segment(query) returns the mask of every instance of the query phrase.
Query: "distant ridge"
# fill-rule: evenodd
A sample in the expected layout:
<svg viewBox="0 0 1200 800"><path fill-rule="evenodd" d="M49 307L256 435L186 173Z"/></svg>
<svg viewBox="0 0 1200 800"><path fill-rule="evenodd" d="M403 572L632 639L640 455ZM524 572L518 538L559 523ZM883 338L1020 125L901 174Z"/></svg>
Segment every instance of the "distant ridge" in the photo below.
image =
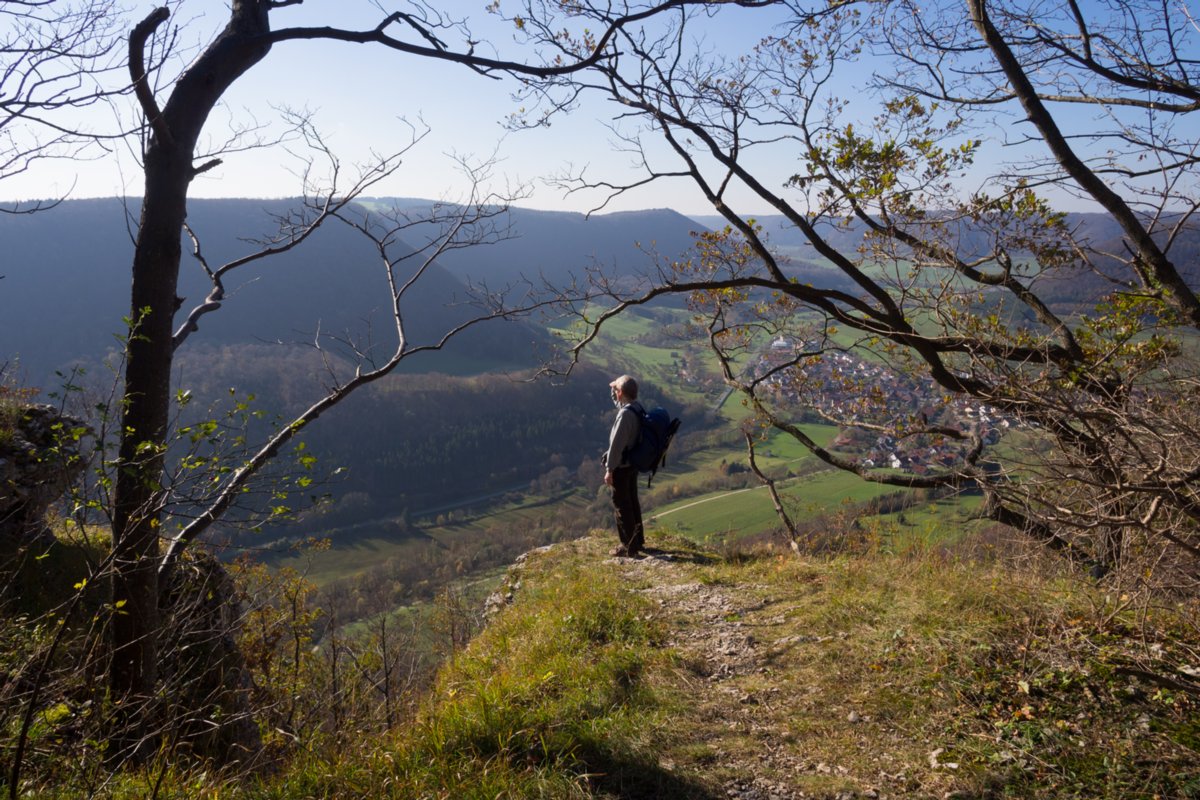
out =
<svg viewBox="0 0 1200 800"><path fill-rule="evenodd" d="M32 215L0 215L0 275L0 361L18 357L28 380L45 386L54 371L76 361L94 362L118 348L128 305L129 268L138 201L112 198L67 201L52 210ZM494 290L528 278L537 288L568 285L590 269L600 268L608 277L631 281L684 254L694 243L694 232L722 227L723 218L703 215L690 218L667 208L594 214L514 208L508 217L511 238L489 245L449 252L424 276L406 312L411 337L424 342L472 314L467 283L482 283ZM367 241L342 224L330 223L295 251L251 267L228 280L226 306L204 320L194 343L224 346L245 342L310 342L314 331L379 335L390 325L386 288L376 253ZM202 199L189 202L189 221L202 238L206 256L213 265L254 249L243 240L274 230L269 217L295 205L295 201L272 199ZM531 364L546 333L522 324L496 324L471 332L452 348L475 363ZM820 261L798 232L777 215L759 218L773 244L789 249L789 273L798 280L854 290L842 277ZM1077 272L1048 289L1058 303L1088 302L1113 289L1112 283ZM1120 232L1104 214L1075 214L1067 221L1102 249L1120 254ZM1171 253L1194 285L1200 284L1200 232L1192 229L1176 238ZM207 294L205 279L186 242L179 287L185 311ZM375 198L363 201L366 208L399 207L418 211L432 203L417 198ZM862 237L861 225L831 231L834 244L851 250ZM435 357L427 359L418 369L437 369Z"/></svg>
<svg viewBox="0 0 1200 800"><path fill-rule="evenodd" d="M0 215L0 240L5 244L0 270L0 362L18 357L29 381L52 385L52 372L76 361L95 362L119 348L128 306L132 237L141 201L109 198L67 201L52 210L29 216ZM423 343L476 312L467 301L467 279L498 287L526 277L563 284L595 263L616 275L631 275L652 267L652 261L636 244L675 256L690 246L692 221L668 209L600 215L514 209L511 218L515 238L496 244L450 252L421 279L405 312L411 339ZM201 329L188 344L228 345L243 342L310 342L315 331L381 336L390 326L388 291L377 256L369 242L345 226L332 220L298 249L237 272L228 279L225 307L202 320ZM270 217L296 205L294 200L198 199L189 202L189 223L202 239L205 256L213 267L255 248L244 240L274 231ZM546 333L521 323L494 323L466 334L453 349L477 362L534 363L534 349ZM206 279L185 240L180 285L183 314L207 294ZM391 202L414 210L430 204L427 200L393 198L364 201L369 206ZM425 369L437 369L436 357L429 357Z"/></svg>
<svg viewBox="0 0 1200 800"><path fill-rule="evenodd" d="M0 335L4 358L17 357L32 380L43 382L52 371L75 361L93 362L119 348L124 316L128 315L129 267L132 257L131 231L139 211L139 201L132 201L127 211L120 199L68 201L53 210L29 216L0 216L0 237L5 242L4 285L0 287ZM223 308L201 320L200 332L188 343L224 345L240 342L311 341L317 328L329 333L384 331L390 324L387 284L377 257L367 240L332 220L299 248L230 274L226 281L227 296ZM271 233L277 228L270 218L296 205L286 200L199 200L190 200L188 222L201 239L206 260L214 267L258 248L246 240ZM452 322L470 317L471 309L447 305L466 296L465 286L436 265L414 290L407 314L410 336L416 343L431 340ZM207 295L209 285L185 241L179 292L183 299L179 318ZM463 343L499 357L533 336L529 328L516 336L506 332L468 335Z"/></svg>
<svg viewBox="0 0 1200 800"><path fill-rule="evenodd" d="M671 209L651 209L587 215L575 212L512 208L509 214L514 238L477 250L464 250L446 254L439 262L459 279L499 286L527 279L536 283L543 278L559 286L597 265L613 277L631 277L655 269L655 257L673 259L680 257L693 243L692 231L705 230L693 220ZM368 204L415 209L428 205L429 201L410 198L370 198Z"/></svg>
<svg viewBox="0 0 1200 800"><path fill-rule="evenodd" d="M792 263L791 272L799 274L803 280L809 280L812 271L805 266L807 260L820 261L820 256L799 230L781 215L767 215L754 218L767 235L769 245L785 249ZM1089 272L1071 271L1070 275L1055 275L1044 297L1050 301L1064 304L1091 303L1117 288L1115 284ZM1097 251L1107 253L1124 253L1128 250L1122 243L1122 232L1118 224L1105 213L1073 213L1067 215L1066 222L1078 238L1089 241ZM1192 224L1172 242L1171 256L1193 288L1200 287L1200 225ZM831 244L844 252L853 253L863 239L867 227L859 221L843 227L825 221L818 228ZM987 238L978 231L963 231L960 245L964 251L980 253L988 246ZM718 231L728 224L720 215L692 215L693 222ZM1108 275L1119 277L1124 268L1111 258L1100 258L1098 264Z"/></svg>

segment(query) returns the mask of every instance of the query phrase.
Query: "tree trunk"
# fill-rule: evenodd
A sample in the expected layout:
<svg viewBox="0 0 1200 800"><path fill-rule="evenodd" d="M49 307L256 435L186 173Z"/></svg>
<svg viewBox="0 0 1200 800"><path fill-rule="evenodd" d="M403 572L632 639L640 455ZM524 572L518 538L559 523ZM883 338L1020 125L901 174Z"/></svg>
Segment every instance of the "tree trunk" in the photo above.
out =
<svg viewBox="0 0 1200 800"><path fill-rule="evenodd" d="M190 156L171 153L157 143L152 143L146 155L146 186L133 267L130 335L126 347L124 406L113 519L114 537L113 601L117 608L112 625L113 642L110 681L113 697L125 707L117 726L123 731L150 709L138 708L152 697L156 679L158 612L159 497L168 424L172 359L172 327L181 250L180 234L185 215ZM119 758L138 758L141 745L132 729L127 734L134 739L125 743Z"/></svg>
<svg viewBox="0 0 1200 800"><path fill-rule="evenodd" d="M176 84L161 113L141 71L144 43L169 14L160 7L130 34L130 69L152 134L145 153L145 190L132 270L131 305L113 519L113 601L116 609L113 621L110 684L117 712L111 759L141 761L156 749L152 704L157 678L159 623L159 567L163 469L168 436L176 295L188 187L197 170L193 164L196 143L210 112L230 85L269 52L269 3L265 0L234 0L228 25Z"/></svg>

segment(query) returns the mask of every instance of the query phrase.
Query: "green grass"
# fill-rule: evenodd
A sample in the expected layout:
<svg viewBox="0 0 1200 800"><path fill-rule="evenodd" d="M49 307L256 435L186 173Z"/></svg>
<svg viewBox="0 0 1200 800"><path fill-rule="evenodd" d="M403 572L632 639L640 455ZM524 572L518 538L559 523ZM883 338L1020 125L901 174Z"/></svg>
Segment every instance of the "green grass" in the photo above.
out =
<svg viewBox="0 0 1200 800"><path fill-rule="evenodd" d="M764 777L813 796L860 796L867 790L894 797L1139 798L1196 797L1200 782L1200 743L1195 739L1200 709L1195 697L1183 699L1115 671L1115 665L1142 658L1148 640L1163 643L1167 651L1152 670L1172 670L1172 661L1196 646L1197 631L1186 623L1195 608L1163 613L1121 606L1123 601L1095 587L1039 569L1031 562L989 565L948 559L933 550L916 550L906 558L846 556L825 560L762 556L703 565L696 571L702 584L724 587L742 603L729 614L761 644L765 670L749 669L721 682L719 691L696 691L693 680L681 680L672 729L679 744L662 752L684 772L719 773L730 762L753 765L739 777ZM793 756L797 769L773 773L762 751L776 747ZM679 616L674 623L686 631L699 623Z"/></svg>
<svg viewBox="0 0 1200 800"><path fill-rule="evenodd" d="M485 798L508 797L588 798L603 785L644 786L651 796L684 798L688 791L661 792L666 785L652 749L638 746L662 720L654 695L643 676L664 661L661 628L651 619L649 603L622 585L610 571L569 560L541 570L537 584L522 590L516 603L443 670L424 710L407 732L380 740L360 743L335 764L322 759L300 760L281 778L251 794L257 797Z"/></svg>
<svg viewBox="0 0 1200 800"><path fill-rule="evenodd" d="M418 534L393 537L369 536L364 537L338 536L336 531L318 534L322 536L331 536L329 547L316 553L288 551L286 555L266 555L259 559L275 567L296 569L308 580L319 586L334 580L355 574L378 564L388 558L409 555L415 557L423 548L428 546L428 538Z"/></svg>
<svg viewBox="0 0 1200 800"><path fill-rule="evenodd" d="M107 552L109 542L107 531L88 528L85 535L73 529L58 532L59 538L48 546L17 543L11 540L0 540L0 603L5 613L35 617L49 610L63 607L71 601L83 581L92 573L92 565L102 561ZM85 595L86 605L89 610L107 600L108 584L102 581L87 584Z"/></svg>
<svg viewBox="0 0 1200 800"><path fill-rule="evenodd" d="M775 431L765 441L756 444L756 459L765 470L774 463L787 462L813 457L807 448L790 435L782 432ZM836 437L838 430L836 426L823 424L799 424L799 428L820 446L825 447Z"/></svg>
<svg viewBox="0 0 1200 800"><path fill-rule="evenodd" d="M730 433L720 437L721 442L697 449L682 458L669 453L666 467L655 481L663 486L676 485L689 491L715 475L722 462L746 464L746 449L740 434ZM761 468L768 471L780 468L798 469L804 464L816 463L817 459L802 445L787 434L775 433L765 442L760 442L756 447L756 458ZM801 428L820 445L825 446L836 436L837 430L834 426L803 424Z"/></svg>
<svg viewBox="0 0 1200 800"><path fill-rule="evenodd" d="M415 358L410 362L402 362L396 373L425 374L433 372L456 377L471 377L500 372L522 373L532 368L528 360L513 360L507 363L499 361L493 356L475 356L447 351L438 351L435 358L424 359Z"/></svg>
<svg viewBox="0 0 1200 800"><path fill-rule="evenodd" d="M712 799L728 796L732 786L781 787L792 795L1132 800L1196 797L1200 786L1200 701L1128 671L1169 676L1200 648L1194 606L1141 605L1025 557L1011 564L954 559L937 549L913 549L902 557L874 554L802 559L767 549L719 556L674 538L657 543L669 556L635 562L604 558L611 537L597 535L534 553L509 577L516 599L443 668L415 718L390 733L346 731L341 738L308 740L269 770L236 780L179 760L160 772L120 774L105 784L104 797L143 798L157 784L159 798L277 800L288 798L413 798L613 800L617 798ZM49 798L81 797L82 787L60 782L30 795Z"/></svg>
<svg viewBox="0 0 1200 800"><path fill-rule="evenodd" d="M679 532L692 540L709 542L758 534L781 527L766 487L756 486L750 489L717 492L672 503L654 511L654 524ZM777 486L795 522L835 510L842 502L859 502L896 491L895 487L864 482L855 475L835 470L827 470L808 476L778 482Z"/></svg>
<svg viewBox="0 0 1200 800"><path fill-rule="evenodd" d="M496 528L524 528L535 524L546 515L547 503L553 502L555 507L582 509L593 495L596 487L581 487L575 491L550 498L530 494L518 502L495 506L472 514L466 520L441 524L423 523L418 530L390 536L360 535L337 529L313 532L330 540L330 547L318 553L289 553L265 557L272 565L297 569L318 586L352 576L392 558L419 559L422 552L431 546L480 541ZM652 491L641 490L648 514L657 513L668 495L691 495L716 475L722 461L745 462L744 447L736 445L703 448L680 460L669 456L667 467L656 477ZM743 528L756 533L779 525L765 491L758 491L756 496L728 506L717 527L702 525L701 540L725 531L735 520L736 509L753 510L753 518L741 521ZM785 434L775 433L758 446L758 460L763 469L796 469L815 460L804 447ZM847 494L846 486L854 483L824 479L808 483L803 502L808 514L822 507L836 507ZM823 446L836 435L835 427L823 425L803 425L805 432ZM850 496L875 496L873 491L851 490ZM717 511L721 505L700 506L701 511ZM675 501L661 508L676 507L688 501ZM702 513L697 510L690 518L701 519ZM706 493L692 499L712 496ZM672 527L677 520L669 517ZM378 520L380 528L386 520Z"/></svg>
<svg viewBox="0 0 1200 800"><path fill-rule="evenodd" d="M486 800L497 798L591 798L617 787L629 797L695 798L691 783L670 775L658 765L654 749L646 746L663 723L662 708L645 677L669 662L660 626L652 617L652 605L620 580L611 569L596 568L594 546L582 560L533 557L526 564L539 578L521 589L515 603L444 668L415 718L392 733L349 733L336 741L312 740L277 770L235 780L178 761L159 773L156 765L146 774L133 771L117 775L106 786L104 797L141 798L156 784L159 798L366 798ZM79 787L59 785L36 794L48 798L82 797Z"/></svg>
<svg viewBox="0 0 1200 800"><path fill-rule="evenodd" d="M882 515L864 516L858 521L865 527L875 529L898 546L931 545L957 542L990 522L973 519L980 507L982 499L979 495L966 495L917 504L905 510Z"/></svg>
<svg viewBox="0 0 1200 800"><path fill-rule="evenodd" d="M587 361L614 374L627 373L669 389L671 396L679 400L705 404L715 401L718 384L716 363L703 341L678 341L662 347L648 346L635 340L648 334L657 333L664 324L635 308L605 322L600 334L588 347L585 357ZM714 387L703 389L683 383L673 367L672 351L686 354L690 362L703 370L707 368ZM667 315L676 323L688 323L692 316L690 312L680 309L655 309L655 315ZM665 398L648 398L657 403ZM593 315L597 315L600 309L592 309Z"/></svg>
<svg viewBox="0 0 1200 800"><path fill-rule="evenodd" d="M38 390L31 388L10 386L6 382L0 382L0 447L8 447L13 443L17 426L28 408L38 394ZM4 381L6 376L0 373L0 381Z"/></svg>
<svg viewBox="0 0 1200 800"><path fill-rule="evenodd" d="M1113 666L1144 651L1145 640L1173 641L1170 615L1123 613L1115 599L1084 585L1029 570L947 561L927 552L909 558L855 557L809 560L758 555L726 562L673 541L664 544L678 556L679 574L638 571L622 580L598 555L606 541L585 540L539 555L522 573L518 601L442 675L430 704L410 734L354 751L339 761L299 763L265 797L322 796L333 789L351 797L720 797L731 781L766 780L815 796L872 792L904 797L1137 798L1193 796L1197 780L1196 703L1183 696L1169 699L1113 671ZM730 632L752 632L764 667L705 677L726 655L700 642L716 623L706 610L672 602L650 603L643 594L671 586L712 588ZM786 759L763 759L768 750Z"/></svg>
<svg viewBox="0 0 1200 800"><path fill-rule="evenodd" d="M517 502L491 508L472 514L467 520L428 527L429 534L440 541L462 535L482 535L498 525L502 526L519 525L535 522L544 516L548 507L573 509L581 507L584 503L578 491L571 490L550 496L534 495L527 495Z"/></svg>
<svg viewBox="0 0 1200 800"><path fill-rule="evenodd" d="M546 503L552 499L536 495L530 495L515 503L494 506L469 516L465 521L450 522L440 525L429 523L392 536L367 535L363 536L337 529L315 532L317 536L329 538L330 547L315 553L290 551L262 559L278 567L291 567L319 586L360 573L392 558L419 559L422 552L429 548L452 543L466 543L486 537L496 527L523 527L536 522L545 515ZM556 507L580 508L586 503L580 491L553 497ZM377 520L380 527L387 520Z"/></svg>
<svg viewBox="0 0 1200 800"><path fill-rule="evenodd" d="M547 498L532 495L519 502L491 508L464 521L422 525L420 531L391 536L359 536L335 530L323 531L318 535L330 538L330 547L316 554L292 553L269 558L271 564L296 568L317 585L352 576L392 558L419 559L422 552L432 545L470 542L487 536L492 529L533 525L545 515ZM755 488L754 493L706 503L687 515L667 517L670 527L678 527L701 540L710 540L734 526L752 534L779 526L765 490ZM744 450L713 447L691 453L685 460L669 459L667 468L656 478L652 492L642 491L648 515L725 493L706 493L658 507L654 498L697 492L702 483L715 476L722 461L744 461ZM839 505L845 497L864 498L880 492L860 481L823 477L804 482L803 499L804 513L811 514ZM776 434L759 447L759 463L764 469L795 468L815 460L803 447L786 435ZM595 489L583 487L554 501L567 507L582 508ZM805 425L806 433L825 444L837 433L831 426ZM801 491L784 482L785 495Z"/></svg>

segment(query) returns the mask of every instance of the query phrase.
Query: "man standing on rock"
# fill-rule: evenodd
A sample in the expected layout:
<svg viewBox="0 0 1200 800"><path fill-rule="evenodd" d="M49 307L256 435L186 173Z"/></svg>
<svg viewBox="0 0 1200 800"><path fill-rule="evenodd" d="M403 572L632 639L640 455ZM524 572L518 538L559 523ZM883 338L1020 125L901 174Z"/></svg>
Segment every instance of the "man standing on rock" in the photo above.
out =
<svg viewBox="0 0 1200 800"><path fill-rule="evenodd" d="M611 554L620 557L636 557L644 546L643 524L637 489L638 469L627 460L629 452L637 441L640 431L643 408L637 401L638 389L636 381L630 375L623 375L610 382L612 400L618 410L610 434L608 449L601 458L606 468L604 481L612 490L612 497L620 545Z"/></svg>

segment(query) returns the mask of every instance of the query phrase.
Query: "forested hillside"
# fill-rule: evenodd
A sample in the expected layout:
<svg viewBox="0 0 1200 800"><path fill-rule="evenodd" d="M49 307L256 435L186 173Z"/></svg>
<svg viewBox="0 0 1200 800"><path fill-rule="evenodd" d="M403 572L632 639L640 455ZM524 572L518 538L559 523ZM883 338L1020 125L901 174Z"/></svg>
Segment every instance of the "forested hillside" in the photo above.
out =
<svg viewBox="0 0 1200 800"><path fill-rule="evenodd" d="M47 386L52 371L77 362L94 367L97 360L121 349L117 336L129 311L129 266L133 254L124 214L137 214L137 204L110 199L67 202L47 213L30 216L0 216L0 235L6 244L5 281L0 296L0 331L9 353L19 358L31 381ZM265 342L312 343L318 332L360 343L368 341L372 327L386 327L390 319L387 282L370 242L336 221L323 227L298 249L245 268L232 281L222 309L204 319L195 343L220 344ZM213 268L260 248L249 240L274 234L278 226L271 216L284 213L293 205L287 201L242 200L194 201L189 205L189 224L201 241L205 257ZM436 266L416 286L406 306L407 324L414 343L426 343L477 312L467 304L466 287ZM455 355L502 365L529 365L538 332L516 324L498 324L467 334L449 350ZM181 268L181 306L189 308L203 300L210 287L198 261L187 257Z"/></svg>
<svg viewBox="0 0 1200 800"><path fill-rule="evenodd" d="M1108 256L1096 258L1095 269L1081 267L1070 274L1048 274L1040 281L1047 299L1057 308L1068 314L1086 307L1132 279L1133 271L1119 259L1123 250L1121 229L1108 215L1097 213L1071 213L1064 215L1065 226L1078 241ZM781 215L766 215L754 221L761 226L769 244L783 256L786 273L804 282L813 282L845 289L853 285L845 276L829 267L800 230ZM1158 238L1164 241L1171 237L1171 247L1183 271L1192 283L1200 283L1200 227L1178 214L1170 214L1165 221L1167 227L1176 222L1184 222L1176 235L1160 234ZM863 244L868 228L861 220L837 221L829 220L817 226L827 241L844 252L854 252ZM993 245L988 231L967 221L955 219L950 225L960 253L966 259L976 259ZM716 215L697 215L692 217L699 225L718 230L728 224L724 218Z"/></svg>
<svg viewBox="0 0 1200 800"><path fill-rule="evenodd" d="M663 262L679 258L693 245L692 231L705 230L692 219L670 209L653 209L585 215L580 213L512 208L501 222L509 236L479 252L466 250L449 252L439 260L446 269L464 281L485 282L495 287L526 279L539 285L544 280L561 287L591 269L600 269L611 278L631 277L651 273ZM393 198L363 200L368 207L398 207L418 211L427 206L427 201Z"/></svg>
<svg viewBox="0 0 1200 800"><path fill-rule="evenodd" d="M607 379L596 371L586 370L565 386L552 386L498 374L466 378L432 374L404 376L384 382L331 413L307 438L310 452L317 454L325 470L342 467L345 471L324 488L333 492L332 507L308 525L312 533L383 517L430 514L440 508L513 491L525 491L533 480L553 470L561 474L560 483L572 482L583 460L596 457L609 423L604 405Z"/></svg>
<svg viewBox="0 0 1200 800"><path fill-rule="evenodd" d="M5 243L0 300L0 340L4 341L6 358L18 358L30 383L53 388L53 372L73 364L91 365L122 348L118 336L129 310L129 267L134 249L129 231L140 207L137 200L108 199L68 201L48 212L29 216L0 214L0 239ZM638 248L656 242L662 253L676 256L690 244L691 221L673 212L653 211L593 216L516 209L497 223L508 231L496 244L451 251L417 283L403 306L412 345L430 343L451 327L478 313L465 280L499 288L525 277L540 286L543 275L561 286L596 263L615 274L631 275L649 268L652 260ZM188 347L272 342L312 344L318 332L366 347L374 329L385 329L390 321L386 278L371 242L344 224L332 219L297 249L241 269L228 287L223 308L204 318ZM278 233L278 218L297 206L296 200L191 200L188 219L212 268L260 249L255 241ZM418 356L404 366L405 371L477 372L534 366L546 347L543 327L494 322L463 334L443 354ZM210 287L199 261L189 256L193 244L184 233L179 305L186 310L203 300ZM387 206L390 201L370 201L368 207Z"/></svg>
<svg viewBox="0 0 1200 800"><path fill-rule="evenodd" d="M305 432L306 457L316 459L305 489L271 505L291 511L274 519L266 534L237 535L245 520L216 534L253 547L280 540L354 529L359 537L407 528L408 520L522 492L538 479L541 490L578 485L578 470L596 457L608 428L607 376L583 367L565 385L529 381L530 372L548 352L549 336L544 325L496 321L468 333L444 351L417 355L393 375L351 398ZM301 247L235 273L222 307L206 317L178 354L173 383L190 398L180 420L189 424L241 418L243 442L261 441L274 427L304 410L331 385L350 379L360 356L372 357L375 329L388 325L387 282L370 242L348 226L331 219ZM0 328L9 361L6 375L42 389L43 397L62 391L63 378L51 373L81 366L69 404L86 408L108 396L113 377L99 362L120 352L120 318L128 313L128 264L133 252L125 215L137 215L137 202L115 199L70 201L37 216L0 215L0 233L8 248L0 294ZM514 209L502 224L512 228L493 245L447 252L448 271L435 266L423 276L404 305L406 331L415 344L427 343L479 310L468 303L466 280L507 283L527 277L564 283L596 262L626 277L651 267L650 246L677 253L691 243L691 221L671 211L654 211L592 216ZM274 232L294 200L192 200L188 219L210 269L258 248L254 240ZM180 307L192 308L210 289L200 261L184 257ZM426 207L425 201L374 200L364 208ZM171 447L180 453L189 446L185 439ZM185 255L194 245L184 233ZM250 506L267 506L264 494Z"/></svg>

